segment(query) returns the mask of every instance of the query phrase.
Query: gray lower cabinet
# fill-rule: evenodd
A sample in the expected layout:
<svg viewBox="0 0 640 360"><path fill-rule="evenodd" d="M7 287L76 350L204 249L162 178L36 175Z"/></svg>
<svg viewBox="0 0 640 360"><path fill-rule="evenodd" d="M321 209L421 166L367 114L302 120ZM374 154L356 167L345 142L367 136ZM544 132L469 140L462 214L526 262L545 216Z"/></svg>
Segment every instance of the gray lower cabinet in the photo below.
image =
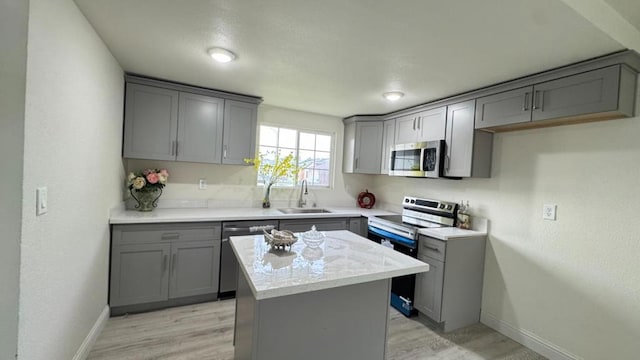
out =
<svg viewBox="0 0 640 360"><path fill-rule="evenodd" d="M475 105L475 99L447 106L447 112L445 138L446 143L444 176L449 177L490 177L491 173L491 162L493 142L493 136L491 133L479 131L474 129Z"/></svg>
<svg viewBox="0 0 640 360"><path fill-rule="evenodd" d="M383 121L377 117L353 117L344 120L345 125L343 155L343 172L348 173L379 174L381 165L383 141Z"/></svg>
<svg viewBox="0 0 640 360"><path fill-rule="evenodd" d="M195 223L191 224L153 224L113 225L112 237L109 302L114 316L123 313L155 309L175 305L217 299L219 276L221 240L221 228L219 223Z"/></svg>
<svg viewBox="0 0 640 360"><path fill-rule="evenodd" d="M280 220L279 225L280 230L289 230L293 232L304 232L310 230L315 224L317 231L345 230L349 230L350 229L348 225L349 219L345 218L315 218L313 219L302 219Z"/></svg>
<svg viewBox="0 0 640 360"><path fill-rule="evenodd" d="M169 276L168 259L171 251L170 244L143 244L139 245L122 245L113 247L111 266L111 297L110 306L116 306L153 302L167 300L169 296Z"/></svg>
<svg viewBox="0 0 640 360"><path fill-rule="evenodd" d="M418 252L418 259L430 265L429 272L416 275L414 306L417 310L442 326L445 331L450 331L466 326L477 323L480 318L485 250L485 236L460 238L444 241L420 235L419 239Z"/></svg>
<svg viewBox="0 0 640 360"><path fill-rule="evenodd" d="M601 119L633 115L633 95L635 91L635 74L623 65L615 65L598 69L496 94L478 98L476 105L476 118L475 127L479 129L498 130L530 126L540 126L539 121L555 120L559 121L570 117L574 121L585 119Z"/></svg>

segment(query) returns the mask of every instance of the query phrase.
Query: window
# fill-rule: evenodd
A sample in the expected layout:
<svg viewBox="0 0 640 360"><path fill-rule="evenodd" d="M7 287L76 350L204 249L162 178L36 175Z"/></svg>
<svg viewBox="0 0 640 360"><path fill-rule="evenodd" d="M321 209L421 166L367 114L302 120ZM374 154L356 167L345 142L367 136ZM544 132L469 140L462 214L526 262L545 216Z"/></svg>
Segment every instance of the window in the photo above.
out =
<svg viewBox="0 0 640 360"><path fill-rule="evenodd" d="M259 153L264 155L264 160L274 163L277 153L281 159L290 154L294 156L300 169L296 179L287 179L277 182L276 186L294 186L306 179L309 185L324 187L329 187L331 183L331 166L332 136L326 133L270 126L260 125ZM258 178L258 185L264 185L263 179Z"/></svg>

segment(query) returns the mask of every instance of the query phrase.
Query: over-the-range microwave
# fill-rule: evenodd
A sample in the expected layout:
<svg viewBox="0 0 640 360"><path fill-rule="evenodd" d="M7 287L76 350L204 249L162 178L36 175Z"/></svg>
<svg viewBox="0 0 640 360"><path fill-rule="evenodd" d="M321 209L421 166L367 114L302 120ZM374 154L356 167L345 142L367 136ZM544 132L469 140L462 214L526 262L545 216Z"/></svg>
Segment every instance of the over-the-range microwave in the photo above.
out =
<svg viewBox="0 0 640 360"><path fill-rule="evenodd" d="M446 144L444 140L433 141L403 144L398 144L392 147L390 154L389 165L389 175L394 176L419 177L436 178L443 177L445 157L445 148Z"/></svg>

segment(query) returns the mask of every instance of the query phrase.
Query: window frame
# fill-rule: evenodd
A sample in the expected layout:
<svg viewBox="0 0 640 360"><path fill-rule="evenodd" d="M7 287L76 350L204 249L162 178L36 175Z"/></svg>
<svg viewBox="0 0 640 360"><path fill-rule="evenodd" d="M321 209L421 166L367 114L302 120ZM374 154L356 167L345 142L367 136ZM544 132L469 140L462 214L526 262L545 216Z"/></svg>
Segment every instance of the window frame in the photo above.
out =
<svg viewBox="0 0 640 360"><path fill-rule="evenodd" d="M297 164L299 164L300 140L300 132L310 133L316 135L330 136L329 167L329 178L328 185L316 185L308 183L307 186L314 189L333 189L335 184L336 150L336 133L331 131L306 128L293 125L270 123L258 123L257 149L256 156L260 153L261 146L274 147L269 145L262 145L260 141L262 126L271 127L296 131L296 146L295 151ZM294 189L301 185L298 181L293 186L274 184L272 188L290 189ZM264 187L264 184L259 184L256 175L256 186L260 187ZM280 149L280 143L275 149ZM304 152L309 150L303 149ZM317 151L314 147L314 152Z"/></svg>

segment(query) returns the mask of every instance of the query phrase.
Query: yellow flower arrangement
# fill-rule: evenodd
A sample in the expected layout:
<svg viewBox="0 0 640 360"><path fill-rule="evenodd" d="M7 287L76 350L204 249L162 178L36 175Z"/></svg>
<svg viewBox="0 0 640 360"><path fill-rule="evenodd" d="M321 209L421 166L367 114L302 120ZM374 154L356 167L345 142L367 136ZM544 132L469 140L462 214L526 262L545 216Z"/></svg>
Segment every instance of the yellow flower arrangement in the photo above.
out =
<svg viewBox="0 0 640 360"><path fill-rule="evenodd" d="M256 158L250 159L246 158L243 160L247 163L252 163L257 171L259 179L264 183L265 189L265 194L262 205L266 208L270 207L270 199L269 201L270 190L273 185L284 179L289 178L295 181L294 176L298 173L299 168L296 162L296 158L291 154L286 155L285 157L281 158L279 153L275 154L275 152L268 152L266 153L260 153ZM265 159L270 155L276 155L274 160Z"/></svg>

